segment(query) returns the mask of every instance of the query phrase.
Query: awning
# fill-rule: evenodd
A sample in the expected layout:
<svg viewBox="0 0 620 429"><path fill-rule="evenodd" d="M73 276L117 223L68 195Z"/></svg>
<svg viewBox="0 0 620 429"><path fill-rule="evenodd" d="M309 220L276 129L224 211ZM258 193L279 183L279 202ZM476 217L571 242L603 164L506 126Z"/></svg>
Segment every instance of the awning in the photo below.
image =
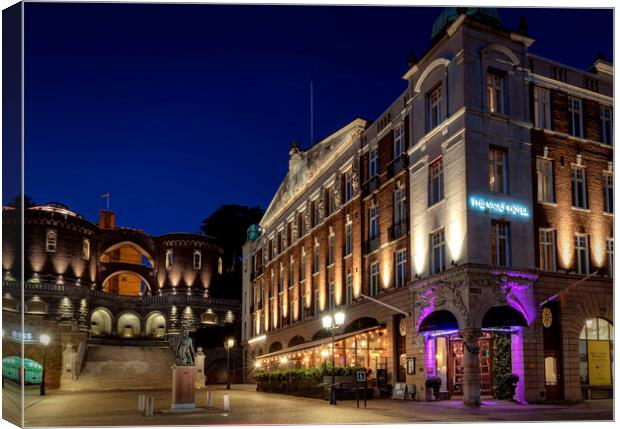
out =
<svg viewBox="0 0 620 429"><path fill-rule="evenodd" d="M438 331L442 331L459 330L458 323L455 317L450 311L444 310L438 310L431 313L423 319L418 331L421 332Z"/></svg>
<svg viewBox="0 0 620 429"><path fill-rule="evenodd" d="M276 356L287 353L294 352L318 346L328 343L331 343L331 337L311 341L287 348L282 349L276 352L269 353L259 356L255 357L255 359L261 359ZM359 334L377 329L381 329L385 328L385 324L381 324L379 325L367 328L352 332L336 335L334 339L336 341L354 336Z"/></svg>
<svg viewBox="0 0 620 429"><path fill-rule="evenodd" d="M508 305L496 306L488 310L483 319L482 324L482 328L493 328L517 326L527 327L528 325L527 321L520 311Z"/></svg>

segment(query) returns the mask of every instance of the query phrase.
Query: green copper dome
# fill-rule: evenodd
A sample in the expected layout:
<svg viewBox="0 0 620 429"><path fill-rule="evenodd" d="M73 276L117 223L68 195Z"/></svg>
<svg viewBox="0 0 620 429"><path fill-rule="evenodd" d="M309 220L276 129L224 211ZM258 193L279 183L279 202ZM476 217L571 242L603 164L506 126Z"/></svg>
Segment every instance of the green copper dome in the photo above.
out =
<svg viewBox="0 0 620 429"><path fill-rule="evenodd" d="M434 23L432 29L431 39L435 40L441 36L446 28L462 14L464 14L478 21L497 26L501 25L499 14L496 8L475 8L453 7L448 7L443 9L441 13Z"/></svg>

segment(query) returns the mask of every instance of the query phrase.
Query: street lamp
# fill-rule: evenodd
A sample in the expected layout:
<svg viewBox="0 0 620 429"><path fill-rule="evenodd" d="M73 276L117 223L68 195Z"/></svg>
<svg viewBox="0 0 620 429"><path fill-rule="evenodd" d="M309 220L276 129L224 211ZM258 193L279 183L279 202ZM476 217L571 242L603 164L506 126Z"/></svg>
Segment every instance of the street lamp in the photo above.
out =
<svg viewBox="0 0 620 429"><path fill-rule="evenodd" d="M330 403L330 405L336 405L336 400L334 387L335 383L335 355L334 351L335 343L335 332L338 328L344 324L345 316L344 312L338 310L333 316L330 314L325 315L322 319L323 326L326 330L330 330L332 338L331 347L331 359L332 363L331 374Z"/></svg>
<svg viewBox="0 0 620 429"><path fill-rule="evenodd" d="M46 334L44 334L39 337L40 342L43 346L43 358L42 373L42 377L40 387L40 395L42 396L46 395L45 386L45 380L46 360L46 356L47 346L49 345L50 341L50 336Z"/></svg>
<svg viewBox="0 0 620 429"><path fill-rule="evenodd" d="M234 338L228 338L224 343L224 345L227 350L227 385L226 390L230 390L231 379L230 372L230 350L234 345Z"/></svg>

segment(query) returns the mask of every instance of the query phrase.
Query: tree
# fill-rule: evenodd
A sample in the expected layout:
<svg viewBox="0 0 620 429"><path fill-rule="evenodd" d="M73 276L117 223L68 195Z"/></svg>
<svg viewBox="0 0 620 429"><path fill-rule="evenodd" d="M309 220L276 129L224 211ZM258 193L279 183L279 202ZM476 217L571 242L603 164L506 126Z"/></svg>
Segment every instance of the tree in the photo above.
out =
<svg viewBox="0 0 620 429"><path fill-rule="evenodd" d="M16 208L20 208L22 203L21 199L22 195L18 193L8 204L7 202L7 206ZM27 195L24 195L24 207L27 208L33 206L37 204Z"/></svg>
<svg viewBox="0 0 620 429"><path fill-rule="evenodd" d="M241 299L242 250L247 238L247 230L251 224L258 223L264 214L264 210L258 206L251 207L233 204L226 204L221 206L208 217L202 221L201 229L203 233L216 239L224 251L222 259L223 267L223 282L212 290L212 295L217 297Z"/></svg>

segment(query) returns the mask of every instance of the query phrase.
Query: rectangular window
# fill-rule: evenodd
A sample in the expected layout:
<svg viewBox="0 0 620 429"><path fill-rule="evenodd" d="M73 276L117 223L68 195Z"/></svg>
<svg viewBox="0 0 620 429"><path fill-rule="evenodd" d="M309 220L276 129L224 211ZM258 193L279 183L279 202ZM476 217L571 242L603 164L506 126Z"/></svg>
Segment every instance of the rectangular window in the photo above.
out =
<svg viewBox="0 0 620 429"><path fill-rule="evenodd" d="M284 251L286 248L286 237L283 231L282 231L279 233L280 237L280 253Z"/></svg>
<svg viewBox="0 0 620 429"><path fill-rule="evenodd" d="M294 284L294 283L295 263L293 257L290 258L289 271L289 276L288 283L290 289Z"/></svg>
<svg viewBox="0 0 620 429"><path fill-rule="evenodd" d="M328 302L330 311L334 309L335 303L335 294L334 296L335 291L335 287L334 282L330 282L328 286L328 294L329 298Z"/></svg>
<svg viewBox="0 0 620 429"><path fill-rule="evenodd" d="M510 266L510 253L509 230L509 223L497 221L492 221L492 234L491 239L492 241L491 246L492 264L499 266Z"/></svg>
<svg viewBox="0 0 620 429"><path fill-rule="evenodd" d="M351 255L352 251L352 222L347 222L345 228L345 256Z"/></svg>
<svg viewBox="0 0 620 429"><path fill-rule="evenodd" d="M431 235L431 274L438 273L445 270L446 266L445 261L445 233L443 229L432 234Z"/></svg>
<svg viewBox="0 0 620 429"><path fill-rule="evenodd" d="M369 208L369 241L373 241L377 238L379 233L378 210L378 206L373 206Z"/></svg>
<svg viewBox="0 0 620 429"><path fill-rule="evenodd" d="M609 174L604 174L603 177L604 190L605 208L605 212L609 213L613 213L613 176Z"/></svg>
<svg viewBox="0 0 620 429"><path fill-rule="evenodd" d="M427 95L427 132L429 132L439 125L442 120L442 114L441 110L442 102L442 87L443 86L439 85Z"/></svg>
<svg viewBox="0 0 620 429"><path fill-rule="evenodd" d="M258 305L261 309L262 307L263 300L264 294L264 281L261 277L260 286L260 293L258 297Z"/></svg>
<svg viewBox="0 0 620 429"><path fill-rule="evenodd" d="M317 226L318 225L320 221L320 217L319 204L318 200L316 200L311 202L312 212L312 226L313 228Z"/></svg>
<svg viewBox="0 0 620 429"><path fill-rule="evenodd" d="M283 326L284 316L285 305L284 304L283 295L284 294L280 293L279 298L279 322L278 326L281 327Z"/></svg>
<svg viewBox="0 0 620 429"><path fill-rule="evenodd" d="M281 293L283 292L284 268L284 264L280 263L280 267L278 279L278 292Z"/></svg>
<svg viewBox="0 0 620 429"><path fill-rule="evenodd" d="M90 258L90 240L85 238L83 240L82 259L89 260Z"/></svg>
<svg viewBox="0 0 620 429"><path fill-rule="evenodd" d="M393 132L394 134L394 159L400 155L405 152L405 138L404 125L401 124L395 128Z"/></svg>
<svg viewBox="0 0 620 429"><path fill-rule="evenodd" d="M345 280L346 296L346 304L349 305L353 302L353 289L352 274L347 272Z"/></svg>
<svg viewBox="0 0 620 429"><path fill-rule="evenodd" d="M302 249L300 267L300 276L299 274L300 282L301 282L305 280L306 268L306 254L304 250L305 249Z"/></svg>
<svg viewBox="0 0 620 429"><path fill-rule="evenodd" d="M534 126L537 128L542 128L551 129L550 99L550 93L548 89L539 87L534 87Z"/></svg>
<svg viewBox="0 0 620 429"><path fill-rule="evenodd" d="M582 275L589 274L589 259L588 238L586 234L575 233L575 241L574 245L575 249L575 269L577 273Z"/></svg>
<svg viewBox="0 0 620 429"><path fill-rule="evenodd" d="M406 249L402 249L395 252L395 287L399 288L405 285L406 279Z"/></svg>
<svg viewBox="0 0 620 429"><path fill-rule="evenodd" d="M540 260L539 266L541 270L548 271L556 271L556 259L555 236L555 230L542 228L539 231L539 256Z"/></svg>
<svg viewBox="0 0 620 429"><path fill-rule="evenodd" d="M570 97L568 99L569 121L569 133L573 136L583 138L582 113L582 103L581 99Z"/></svg>
<svg viewBox="0 0 620 429"><path fill-rule="evenodd" d="M373 148L375 149L370 150L369 157L369 180L378 174L378 148Z"/></svg>
<svg viewBox="0 0 620 429"><path fill-rule="evenodd" d="M507 154L505 149L494 147L490 147L488 155L489 165L489 187L491 192L506 193L508 192L507 188L507 179L506 162Z"/></svg>
<svg viewBox="0 0 620 429"><path fill-rule="evenodd" d="M273 240L274 239L270 239L269 241L268 248L269 260L273 260L274 255Z"/></svg>
<svg viewBox="0 0 620 429"><path fill-rule="evenodd" d="M609 277L613 277L613 264L614 244L614 240L613 238L610 238L606 239L606 262L607 274Z"/></svg>
<svg viewBox="0 0 620 429"><path fill-rule="evenodd" d="M171 266L172 268L173 260L173 249L167 249L166 252L166 263L165 261L166 270L170 270Z"/></svg>
<svg viewBox="0 0 620 429"><path fill-rule="evenodd" d="M393 205L394 215L394 225L402 225L406 223L407 212L406 201L406 192L405 188L398 188L394 193L393 199L394 199Z"/></svg>
<svg viewBox="0 0 620 429"><path fill-rule="evenodd" d="M578 166L573 166L571 174L572 176L572 206L578 208L588 208L587 197L586 177L585 172L585 168Z"/></svg>
<svg viewBox="0 0 620 429"><path fill-rule="evenodd" d="M319 292L318 288L315 287L314 290L314 301L313 303L314 311L313 313L315 317L318 316L319 312Z"/></svg>
<svg viewBox="0 0 620 429"><path fill-rule="evenodd" d="M489 70L487 73L487 99L489 111L495 113L505 113L504 106L503 88L504 82L504 76L500 72Z"/></svg>
<svg viewBox="0 0 620 429"><path fill-rule="evenodd" d="M347 171L344 175L344 203L346 203L351 200L353 195L352 178L352 173L351 171Z"/></svg>
<svg viewBox="0 0 620 429"><path fill-rule="evenodd" d="M56 230L52 229L48 229L46 232L46 251L49 252L56 252L57 244L57 234Z"/></svg>
<svg viewBox="0 0 620 429"><path fill-rule="evenodd" d="M307 308L306 301L306 297L304 293L302 296L301 304L302 302L301 315L301 320L305 320L307 317L308 310Z"/></svg>
<svg viewBox="0 0 620 429"><path fill-rule="evenodd" d="M377 296L379 291L379 266L378 262L374 262L369 266L370 291L369 289L370 296Z"/></svg>
<svg viewBox="0 0 620 429"><path fill-rule="evenodd" d="M537 188L538 192L537 194L538 202L548 202L552 203L555 202L554 187L554 183L553 160L542 158L537 158L536 162L537 176Z"/></svg>
<svg viewBox="0 0 620 429"><path fill-rule="evenodd" d="M193 268L196 270L200 270L201 268L201 252L197 250L195 250L193 254Z"/></svg>
<svg viewBox="0 0 620 429"><path fill-rule="evenodd" d="M293 243L293 232L292 221L288 222L287 225L286 233L287 239L287 247L292 245Z"/></svg>
<svg viewBox="0 0 620 429"><path fill-rule="evenodd" d="M334 263L335 255L335 234L331 233L328 238L328 265L332 265Z"/></svg>
<svg viewBox="0 0 620 429"><path fill-rule="evenodd" d="M612 124L613 116L611 107L600 105L600 134L601 142L605 144L612 145L613 143L613 128Z"/></svg>
<svg viewBox="0 0 620 429"><path fill-rule="evenodd" d="M319 271L319 245L315 244L314 248L313 259L313 263L312 270L313 274L317 274Z"/></svg>
<svg viewBox="0 0 620 429"><path fill-rule="evenodd" d="M440 159L432 163L429 167L429 206L431 206L442 200L444 196L443 164L442 157Z"/></svg>
<svg viewBox="0 0 620 429"><path fill-rule="evenodd" d="M335 196L335 191L332 187L327 190L327 206L328 216L334 213L336 209Z"/></svg>
<svg viewBox="0 0 620 429"><path fill-rule="evenodd" d="M306 227L304 219L304 214L305 213L302 212L298 213L298 220L297 218L298 226L298 238L300 238L306 234Z"/></svg>
<svg viewBox="0 0 620 429"><path fill-rule="evenodd" d="M289 293L289 315L288 313L289 319L289 324L292 324L294 321L294 309L296 305L296 300L293 300L292 293Z"/></svg>

